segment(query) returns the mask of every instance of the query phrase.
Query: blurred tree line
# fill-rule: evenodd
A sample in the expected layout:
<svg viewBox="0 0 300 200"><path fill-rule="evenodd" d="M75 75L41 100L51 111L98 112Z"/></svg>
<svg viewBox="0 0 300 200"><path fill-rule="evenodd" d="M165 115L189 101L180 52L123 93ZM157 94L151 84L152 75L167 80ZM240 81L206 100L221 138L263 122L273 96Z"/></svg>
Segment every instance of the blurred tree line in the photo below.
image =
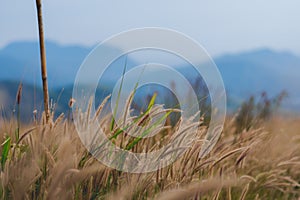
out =
<svg viewBox="0 0 300 200"><path fill-rule="evenodd" d="M262 122L268 120L277 112L281 105L283 101L288 95L286 91L283 91L276 96L272 98L269 97L266 92L261 93L261 94L258 100L253 96L252 96L242 104L235 118L236 132L239 133L243 131L243 130L247 130L247 131L253 126L259 125Z"/></svg>

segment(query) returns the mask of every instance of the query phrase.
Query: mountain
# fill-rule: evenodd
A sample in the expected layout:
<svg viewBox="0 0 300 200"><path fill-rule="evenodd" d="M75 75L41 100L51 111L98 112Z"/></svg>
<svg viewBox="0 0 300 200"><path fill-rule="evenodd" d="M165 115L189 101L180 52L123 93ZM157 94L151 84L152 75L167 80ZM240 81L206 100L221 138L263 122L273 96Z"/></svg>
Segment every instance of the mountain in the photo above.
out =
<svg viewBox="0 0 300 200"><path fill-rule="evenodd" d="M289 98L286 102L285 107L291 110L300 112L300 93L299 89L300 81L300 58L289 52L280 52L267 49L256 49L251 51L234 54L229 54L214 58L214 60L220 71L228 94L229 103L236 106L251 95L258 95L265 90L270 96L274 96L283 90L289 91ZM0 106L9 103L10 106L14 104L17 87L19 82L23 82L30 94L28 97L28 104L32 99L33 93L29 91L35 91L36 96L41 95L40 85L41 86L39 54L39 46L37 42L14 42L0 50ZM59 94L64 87L64 105L66 105L71 95L72 85L78 69L92 48L72 45L73 46L63 46L51 41L47 41L46 46L49 88L54 100ZM122 70L115 70L115 68L111 68L105 72L107 79L103 81L102 87L107 88L111 87L111 83L115 83L122 74ZM195 73L191 67L183 65L175 68L180 72L188 79L192 79ZM140 62L130 58L127 61L127 69L131 69ZM112 64L124 67L126 58L124 56ZM119 51L119 50L109 46L112 50ZM36 99L36 103L42 100Z"/></svg>
<svg viewBox="0 0 300 200"><path fill-rule="evenodd" d="M258 95L265 90L269 95L273 96L284 90L288 92L289 97L284 105L290 109L296 109L300 112L300 58L289 52L278 52L267 49L259 49L254 51L246 52L234 55L225 55L215 59L215 62L219 68L229 95L236 98L245 99L249 94L254 95Z"/></svg>
<svg viewBox="0 0 300 200"><path fill-rule="evenodd" d="M223 77L226 86L234 93L239 93L243 95L255 92L260 92L262 89L272 93L277 92L284 89L293 91L298 89L300 76L300 58L288 52L275 52L268 49L260 49L255 51L243 53L235 55L225 55L215 59L215 61Z"/></svg>
<svg viewBox="0 0 300 200"><path fill-rule="evenodd" d="M40 75L39 46L37 42L16 42L10 44L1 50L0 51L0 68L3 69L0 75L0 80L10 80L27 82L28 83L41 85ZM46 44L46 48L47 60L49 83L50 87L61 87L65 85L73 83L74 78L76 74L78 68L91 49L79 46L61 46L53 42L48 41Z"/></svg>

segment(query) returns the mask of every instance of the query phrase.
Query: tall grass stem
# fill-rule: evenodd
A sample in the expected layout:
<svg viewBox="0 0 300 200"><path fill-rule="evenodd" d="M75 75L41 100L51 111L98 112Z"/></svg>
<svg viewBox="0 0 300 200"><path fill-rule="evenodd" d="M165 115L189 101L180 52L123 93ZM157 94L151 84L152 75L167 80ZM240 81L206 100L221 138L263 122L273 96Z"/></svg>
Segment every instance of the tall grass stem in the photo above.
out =
<svg viewBox="0 0 300 200"><path fill-rule="evenodd" d="M42 15L42 5L41 0L36 0L37 15L38 19L39 39L40 49L41 69L42 81L43 87L44 107L45 114L46 118L46 123L48 123L50 118L49 101L49 94L47 78L46 56L46 54L44 38L43 20Z"/></svg>

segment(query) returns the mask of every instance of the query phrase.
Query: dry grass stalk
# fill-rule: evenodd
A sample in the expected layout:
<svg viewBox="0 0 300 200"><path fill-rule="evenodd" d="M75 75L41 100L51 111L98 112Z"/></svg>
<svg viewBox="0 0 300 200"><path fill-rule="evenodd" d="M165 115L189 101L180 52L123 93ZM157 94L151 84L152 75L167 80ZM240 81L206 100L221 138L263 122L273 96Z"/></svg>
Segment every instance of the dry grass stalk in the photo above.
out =
<svg viewBox="0 0 300 200"><path fill-rule="evenodd" d="M42 5L41 0L36 0L36 4L38 21L39 36L40 52L41 66L43 89L44 104L44 108L46 119L46 123L48 123L50 119L49 99L49 94L47 78L46 56L46 52L44 38L44 34L42 12Z"/></svg>
<svg viewBox="0 0 300 200"><path fill-rule="evenodd" d="M200 128L192 148L187 151L175 163L156 172L141 174L132 174L116 171L101 164L84 148L76 132L75 126L61 116L55 121L51 127L40 122L22 126L19 142L14 141L13 146L9 153L9 159L6 163L0 177L0 190L1 198L30 199L106 199L206 199L266 199L274 197L281 199L297 199L300 195L299 189L300 183L300 149L299 140L291 139L298 135L299 121L277 121L264 124L266 129L254 130L250 129L241 135L235 135L234 125L227 125L222 136L213 150L207 156L200 159L198 157L207 128ZM138 142L131 151L140 152L153 151L160 147L164 139L171 137L167 135L154 137ZM108 135L113 134L110 130L110 116L101 117L102 103L94 116L82 115L82 122L86 127L96 119L105 127ZM2 143L6 135L13 137L15 121L11 121L0 127L0 143ZM177 129L182 132L177 138L178 145L184 137L188 137L190 128L194 124L185 124L180 128L174 126L171 130ZM114 143L125 145L132 138L125 132L114 139ZM165 157L173 153L169 148L165 153ZM132 127L129 131L136 131L137 127ZM126 118L126 124L130 119ZM279 130L285 130L284 134ZM163 133L168 134L170 130Z"/></svg>

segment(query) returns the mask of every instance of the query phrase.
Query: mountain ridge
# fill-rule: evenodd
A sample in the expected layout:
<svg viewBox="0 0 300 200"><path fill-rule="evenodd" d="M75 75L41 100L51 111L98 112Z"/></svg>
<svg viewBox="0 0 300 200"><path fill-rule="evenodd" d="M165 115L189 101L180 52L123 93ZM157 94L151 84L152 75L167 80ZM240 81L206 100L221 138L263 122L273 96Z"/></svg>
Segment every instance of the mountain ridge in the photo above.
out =
<svg viewBox="0 0 300 200"><path fill-rule="evenodd" d="M290 101L293 108L300 110L300 94L298 86L300 85L300 57L290 52L284 51L276 51L266 48L260 48L250 51L242 52L234 54L224 54L213 59L217 66L223 78L226 89L230 98L239 103L251 95L257 95L264 91L273 96L277 94L283 90L287 90L290 95ZM2 71L0 74L0 80L2 84L9 84L3 81L21 82L33 85L37 88L41 87L39 60L39 47L37 42L22 41L9 44L0 50L0 67ZM49 86L50 90L55 91L66 87L68 88L72 86L78 69L92 48L85 47L78 45L61 45L51 41L47 41L46 45L48 72ZM186 66L181 66L176 69L184 74L188 78L195 72ZM123 73L115 70L108 70L107 75L115 79ZM137 63L133 60L128 60L129 64L132 68ZM122 64L123 60L116 64Z"/></svg>

